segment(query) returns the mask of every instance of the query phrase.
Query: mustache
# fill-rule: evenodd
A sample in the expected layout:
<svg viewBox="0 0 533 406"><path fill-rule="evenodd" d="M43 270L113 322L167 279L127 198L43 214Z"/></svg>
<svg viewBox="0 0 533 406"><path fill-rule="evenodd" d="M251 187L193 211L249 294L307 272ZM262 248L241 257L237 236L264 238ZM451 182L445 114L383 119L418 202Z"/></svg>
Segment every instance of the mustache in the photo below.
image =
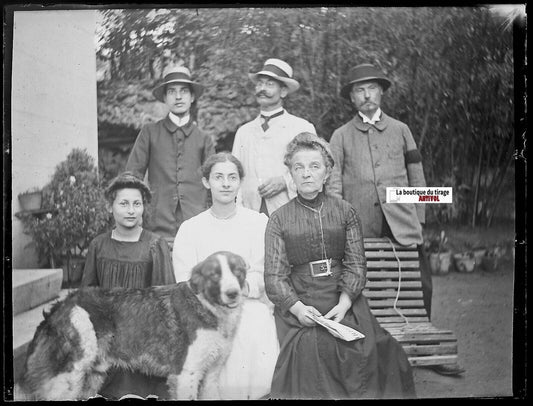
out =
<svg viewBox="0 0 533 406"><path fill-rule="evenodd" d="M264 96L267 97L271 97L264 91L260 91L256 93L256 97Z"/></svg>

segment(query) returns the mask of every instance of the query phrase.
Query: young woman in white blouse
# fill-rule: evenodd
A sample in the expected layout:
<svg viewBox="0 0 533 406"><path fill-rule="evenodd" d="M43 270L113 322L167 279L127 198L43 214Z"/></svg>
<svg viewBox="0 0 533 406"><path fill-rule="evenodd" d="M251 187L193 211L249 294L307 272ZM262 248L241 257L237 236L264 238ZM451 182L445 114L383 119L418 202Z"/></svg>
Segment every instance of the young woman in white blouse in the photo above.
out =
<svg viewBox="0 0 533 406"><path fill-rule="evenodd" d="M211 192L212 205L209 209L184 222L178 230L174 243L172 255L176 282L188 280L193 267L212 253L223 250L233 252L243 257L249 264L246 287L247 297L244 303L243 315L235 339L232 351L222 372L219 384L222 399L259 399L268 396L279 348L272 310L273 306L266 296L264 288L264 239L266 226L268 219L265 215L236 204L236 198L244 173L242 166L239 160L229 153L223 152L211 156L202 167L202 183Z"/></svg>

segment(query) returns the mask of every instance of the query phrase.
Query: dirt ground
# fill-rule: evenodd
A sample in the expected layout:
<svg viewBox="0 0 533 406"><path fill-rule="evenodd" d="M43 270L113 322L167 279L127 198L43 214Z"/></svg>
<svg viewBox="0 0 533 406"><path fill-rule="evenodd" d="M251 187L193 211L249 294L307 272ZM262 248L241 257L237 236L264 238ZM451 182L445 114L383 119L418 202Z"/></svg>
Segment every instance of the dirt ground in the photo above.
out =
<svg viewBox="0 0 533 406"><path fill-rule="evenodd" d="M424 368L415 368L415 380L418 398L506 397L513 396L513 312L514 264L513 260L514 232L513 223L499 225L488 230L450 229L446 231L453 250L458 252L464 246L492 246L496 244L504 248L505 252L496 270L488 271L477 268L471 273L460 273L452 270L447 274L433 277L433 298L432 323L438 327L452 330L457 334L460 364L467 371L460 377L443 376ZM517 330L514 334L523 334L522 330Z"/></svg>

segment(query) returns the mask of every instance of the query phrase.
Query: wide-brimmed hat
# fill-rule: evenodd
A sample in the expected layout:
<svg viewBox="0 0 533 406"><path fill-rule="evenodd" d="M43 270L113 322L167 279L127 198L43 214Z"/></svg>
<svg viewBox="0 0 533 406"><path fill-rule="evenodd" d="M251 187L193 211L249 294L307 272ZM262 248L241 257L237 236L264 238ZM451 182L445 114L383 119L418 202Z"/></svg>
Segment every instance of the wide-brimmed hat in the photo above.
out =
<svg viewBox="0 0 533 406"><path fill-rule="evenodd" d="M263 68L259 72L255 73L249 73L249 76L252 81L257 81L259 75L263 75L271 77L285 84L288 89L288 93L292 93L299 89L300 85L299 82L293 79L293 70L289 64L279 59L272 58L265 61Z"/></svg>
<svg viewBox="0 0 533 406"><path fill-rule="evenodd" d="M164 102L164 98L165 86L169 84L176 83L181 83L188 84L191 86L196 99L200 96L204 89L204 86L192 80L190 72L188 68L184 67L172 67L167 70L164 77L163 82L154 88L152 92L155 98L159 101Z"/></svg>
<svg viewBox="0 0 533 406"><path fill-rule="evenodd" d="M352 68L347 75L347 79L346 84L341 88L340 95L345 98L350 99L350 94L353 84L356 83L365 81L374 80L378 82L383 87L383 91L386 91L391 86L391 81L379 70L371 64L361 64Z"/></svg>

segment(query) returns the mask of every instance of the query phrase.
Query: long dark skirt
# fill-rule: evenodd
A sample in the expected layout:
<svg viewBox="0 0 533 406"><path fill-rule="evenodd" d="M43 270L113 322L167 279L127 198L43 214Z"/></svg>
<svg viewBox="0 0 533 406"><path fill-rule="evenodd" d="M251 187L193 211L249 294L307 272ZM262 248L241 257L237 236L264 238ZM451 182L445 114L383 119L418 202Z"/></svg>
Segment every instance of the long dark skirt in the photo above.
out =
<svg viewBox="0 0 533 406"><path fill-rule="evenodd" d="M349 342L334 337L321 326L303 327L291 313L282 314L279 308L275 309L276 326L281 347L273 378L271 393L271 398L338 399L378 398L416 398L411 366L401 345L385 330L381 327L371 312L365 297L361 294L354 302L342 322L364 334L365 338ZM292 274L291 279L301 301L307 305L312 305L325 315L337 303L339 295L337 282L340 274L339 269L333 269L334 276L313 278L306 272Z"/></svg>
<svg viewBox="0 0 533 406"><path fill-rule="evenodd" d="M111 368L108 372L108 378L98 393L109 400L116 400L125 395L131 394L140 396L145 398L150 395L158 396L160 400L169 398L165 377L149 376L136 371L131 371L118 368Z"/></svg>

